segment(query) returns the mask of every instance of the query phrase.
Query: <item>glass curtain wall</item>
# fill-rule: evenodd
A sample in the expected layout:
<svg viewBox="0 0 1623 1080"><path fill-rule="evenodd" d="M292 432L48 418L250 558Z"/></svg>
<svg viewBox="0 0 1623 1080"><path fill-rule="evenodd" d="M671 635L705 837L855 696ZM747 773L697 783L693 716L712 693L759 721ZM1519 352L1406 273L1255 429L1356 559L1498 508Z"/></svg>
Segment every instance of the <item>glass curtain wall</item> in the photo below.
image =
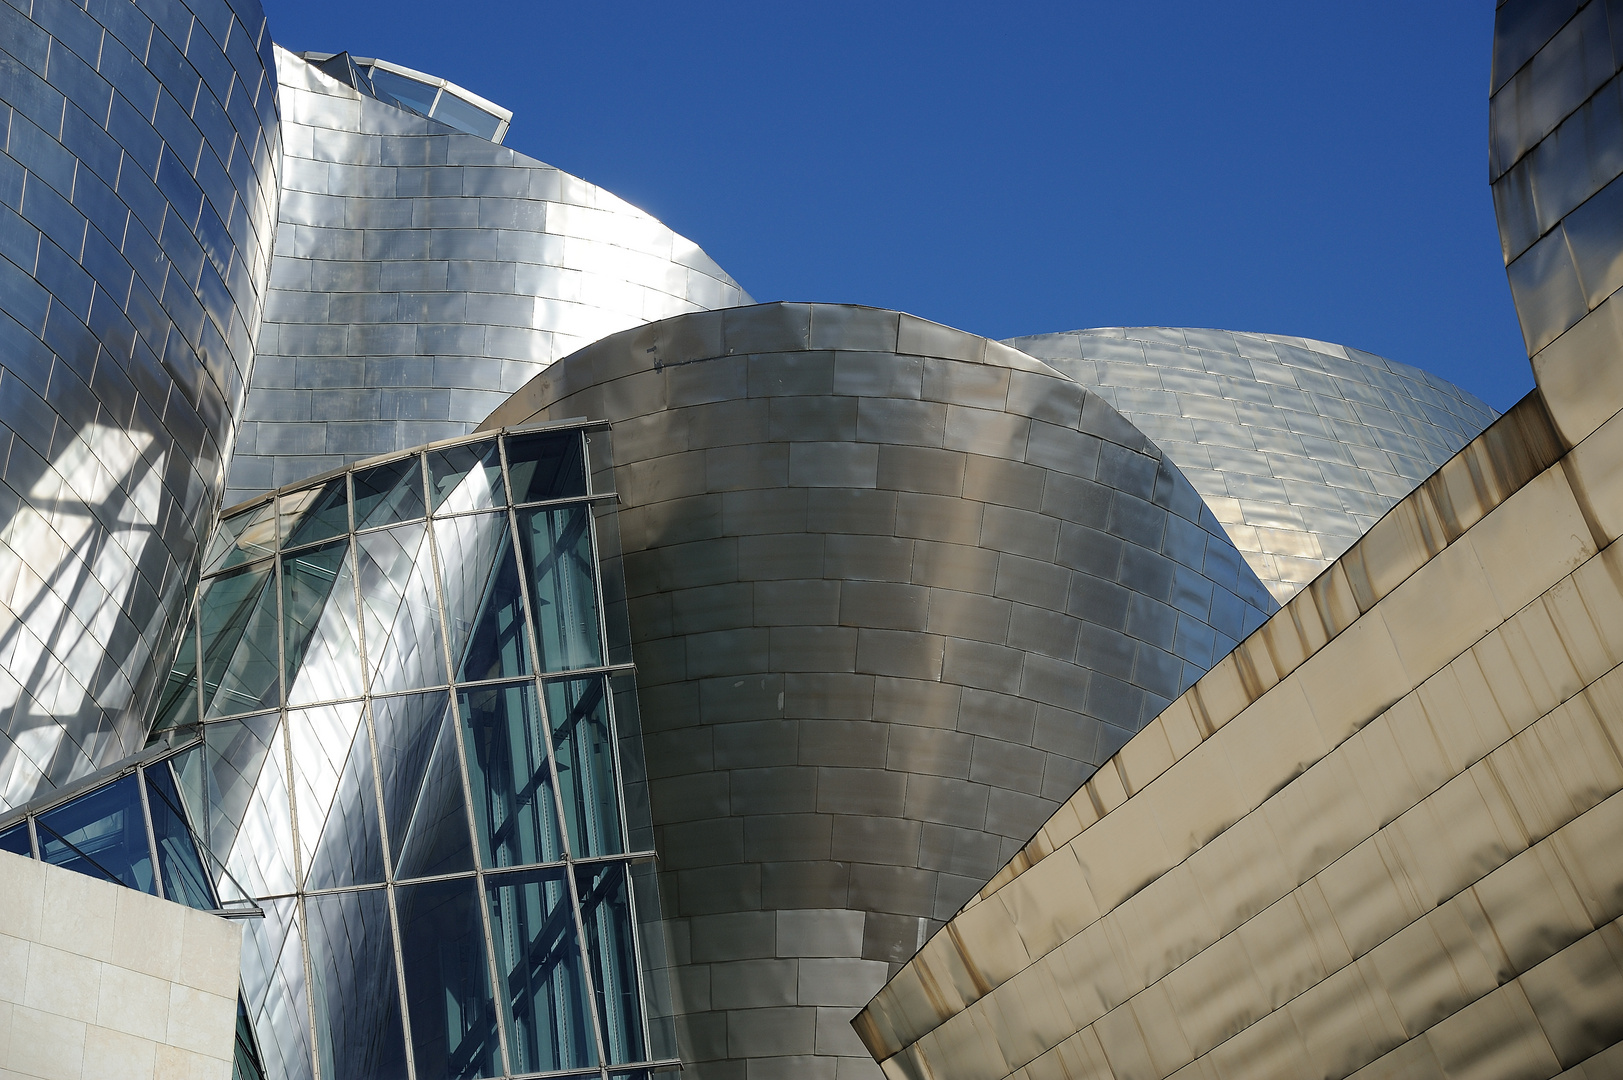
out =
<svg viewBox="0 0 1623 1080"><path fill-rule="evenodd" d="M579 426L473 437L355 466L228 513L207 550L191 632L170 676L152 738L195 747L203 835L222 900L253 899L266 915L246 925L243 990L269 1078L448 1080L541 1074L634 1079L675 1063L674 1038L646 973L645 953L664 951L637 912L655 910L630 652L604 605L602 544L615 544L604 429Z"/></svg>

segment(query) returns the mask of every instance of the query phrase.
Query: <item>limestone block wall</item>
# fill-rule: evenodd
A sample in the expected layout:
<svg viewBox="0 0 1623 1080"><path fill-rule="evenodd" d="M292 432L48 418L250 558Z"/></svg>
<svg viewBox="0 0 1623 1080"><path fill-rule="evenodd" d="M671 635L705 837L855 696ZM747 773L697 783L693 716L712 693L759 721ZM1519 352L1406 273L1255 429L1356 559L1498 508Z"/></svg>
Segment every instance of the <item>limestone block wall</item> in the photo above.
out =
<svg viewBox="0 0 1623 1080"><path fill-rule="evenodd" d="M232 1068L241 944L241 927L218 917L28 858L0 852L0 1076L43 1080L183 1078L187 1080L230 1080Z"/></svg>

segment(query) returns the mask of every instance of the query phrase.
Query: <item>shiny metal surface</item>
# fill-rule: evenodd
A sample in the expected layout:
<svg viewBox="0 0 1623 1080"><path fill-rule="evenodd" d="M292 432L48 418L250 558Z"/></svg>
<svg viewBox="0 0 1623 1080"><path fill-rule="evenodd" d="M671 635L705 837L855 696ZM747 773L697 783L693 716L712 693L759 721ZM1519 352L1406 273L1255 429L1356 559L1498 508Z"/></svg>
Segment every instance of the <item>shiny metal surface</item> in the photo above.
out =
<svg viewBox="0 0 1623 1080"><path fill-rule="evenodd" d="M1103 400L1025 353L897 312L833 305L774 304L673 318L609 337L558 363L513 396L486 425L579 415L612 421L630 622L646 721L651 804L679 997L683 1059L693 1076L873 1074L847 1023L854 1010L1124 741L1276 606L1178 469Z"/></svg>
<svg viewBox="0 0 1623 1080"><path fill-rule="evenodd" d="M611 477L598 466L609 433L585 428L577 424L454 441L349 468L227 511L211 545L185 649L170 675L154 739L181 752L213 885L223 902L255 902L267 912L245 939L244 996L269 1077L494 1077L578 1069L591 1078L675 1063L656 881L638 868L652 861L633 673L624 655L623 594L617 588ZM144 843L135 886L156 889Z"/></svg>
<svg viewBox="0 0 1623 1080"><path fill-rule="evenodd" d="M553 167L363 94L298 56L278 49L285 173L271 288L246 419L231 467L228 502L347 463L466 433L511 393L554 360L610 332L679 313L749 303L749 297L693 243L607 192Z"/></svg>
<svg viewBox="0 0 1623 1080"><path fill-rule="evenodd" d="M1203 329L1107 328L1008 339L1006 343L1046 362L1095 391L1155 442L1189 479L1259 577L1282 604L1313 579L1396 503L1489 424L1496 414L1477 398L1419 369L1354 349L1307 339Z"/></svg>
<svg viewBox="0 0 1623 1080"><path fill-rule="evenodd" d="M0 6L0 325L0 437L6 445L0 501L0 807L18 804L134 752L169 654L219 496L253 359L277 212L279 139L269 41L259 0L198 0L157 5L117 1L89 6L14 2Z"/></svg>

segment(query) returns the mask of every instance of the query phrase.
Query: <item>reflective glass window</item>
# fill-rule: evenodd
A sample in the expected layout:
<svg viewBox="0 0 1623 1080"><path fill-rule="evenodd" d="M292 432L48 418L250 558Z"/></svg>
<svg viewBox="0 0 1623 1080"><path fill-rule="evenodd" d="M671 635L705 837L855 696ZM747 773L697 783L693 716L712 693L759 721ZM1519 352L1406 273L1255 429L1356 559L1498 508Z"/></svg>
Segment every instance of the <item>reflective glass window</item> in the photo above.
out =
<svg viewBox="0 0 1623 1080"><path fill-rule="evenodd" d="M558 680L545 683L543 691L556 761L560 797L571 850L576 857L591 857L623 853L624 849L614 758L614 743L603 676Z"/></svg>
<svg viewBox="0 0 1623 1080"><path fill-rule="evenodd" d="M194 624L189 622L160 698L153 727L154 732L199 722L200 716L197 683L197 637Z"/></svg>
<svg viewBox="0 0 1623 1080"><path fill-rule="evenodd" d="M306 888L319 889L376 883L384 880L383 860L370 740L359 701L340 705L293 711L288 713L301 846L305 862Z"/></svg>
<svg viewBox="0 0 1623 1080"><path fill-rule="evenodd" d="M317 486L280 497L280 513L285 547L295 547L343 535L349 531L347 477L340 475Z"/></svg>
<svg viewBox="0 0 1623 1080"><path fill-rule="evenodd" d="M500 874L486 880L500 983L508 1012L510 1065L513 1072L540 1072L596 1065L596 1047L588 1009L580 943L563 869Z"/></svg>
<svg viewBox="0 0 1623 1080"><path fill-rule="evenodd" d="M32 849L26 820L20 823L0 832L0 850L29 857L32 857Z"/></svg>
<svg viewBox="0 0 1623 1080"><path fill-rule="evenodd" d="M260 565L229 573L205 582L199 598L199 620L201 631L204 699L208 718L249 712L277 704L279 696L276 598L270 565Z"/></svg>
<svg viewBox="0 0 1623 1080"><path fill-rule="evenodd" d="M447 514L503 506L505 502L498 449L495 441L456 445L427 453L430 490L435 512Z"/></svg>
<svg viewBox="0 0 1623 1080"><path fill-rule="evenodd" d="M306 1080L313 1075L303 944L303 928L295 897L259 900L264 918L242 920L244 940L241 956L243 996L256 1031L266 1035L258 1042L267 1075L282 1080Z"/></svg>
<svg viewBox="0 0 1623 1080"><path fill-rule="evenodd" d="M493 139L500 125L500 118L448 92L441 93L432 113L432 117L460 130L488 140Z"/></svg>
<svg viewBox="0 0 1623 1080"><path fill-rule="evenodd" d="M179 786L168 760L148 766L144 771L148 790L148 803L166 899L200 910L214 910L216 905L206 869L186 813Z"/></svg>
<svg viewBox="0 0 1623 1080"><path fill-rule="evenodd" d="M265 1080L265 1074L254 1033L243 999L239 994L233 1051L233 1080Z"/></svg>
<svg viewBox="0 0 1623 1080"><path fill-rule="evenodd" d="M585 504L545 510L526 510L519 513L520 542L534 610L541 671L561 671L601 665L602 656L589 509Z"/></svg>
<svg viewBox="0 0 1623 1080"><path fill-rule="evenodd" d="M397 523L424 516L425 510L420 458L415 455L353 473L355 528L361 529Z"/></svg>
<svg viewBox="0 0 1623 1080"><path fill-rule="evenodd" d="M284 654L290 705L360 696L361 690L359 642L355 612L354 565L347 539L283 557L283 588Z"/></svg>
<svg viewBox="0 0 1623 1080"><path fill-rule="evenodd" d="M400 74L374 67L368 70L373 86L381 93L393 98L410 109L427 117L434 102L438 88Z"/></svg>
<svg viewBox="0 0 1623 1080"><path fill-rule="evenodd" d="M292 891L294 861L292 849L291 803L278 714L272 713L204 725L205 769L208 785L206 842L231 876L218 876L215 883L223 901L242 899L232 877L253 897Z"/></svg>
<svg viewBox="0 0 1623 1080"><path fill-rule="evenodd" d="M431 550L426 523L418 523L357 536L370 685L373 694L432 686L446 683L444 652L441 647L439 613L436 601Z"/></svg>
<svg viewBox="0 0 1623 1080"><path fill-rule="evenodd" d="M577 431L514 436L507 438L508 469L515 503L521 503L584 496L586 492L585 467L581 434Z"/></svg>
<svg viewBox="0 0 1623 1080"><path fill-rule="evenodd" d="M625 863L577 867L575 873L599 1016L610 1065L645 1060L640 994L638 988L636 955Z"/></svg>
<svg viewBox="0 0 1623 1080"><path fill-rule="evenodd" d="M42 860L145 892L156 893L145 823L136 774L130 774L37 816Z"/></svg>
<svg viewBox="0 0 1623 1080"><path fill-rule="evenodd" d="M308 897L307 905L317 1053L322 1077L383 1080L406 1075L405 1046L386 893L380 889Z"/></svg>
<svg viewBox="0 0 1623 1080"><path fill-rule="evenodd" d="M205 575L230 568L274 553L276 542L275 500L271 500L222 520L211 538L201 571Z"/></svg>
<svg viewBox="0 0 1623 1080"><path fill-rule="evenodd" d="M474 864L470 829L456 744L456 727L447 692L380 698L373 700L373 719L376 732L385 812L397 878L426 876L470 870Z"/></svg>
<svg viewBox="0 0 1623 1080"><path fill-rule="evenodd" d="M512 548L509 521L506 513L442 519L435 526L447 623L458 681L476 681L525 675L532 672L518 568Z"/></svg>
<svg viewBox="0 0 1623 1080"><path fill-rule="evenodd" d="M550 769L532 682L461 690L458 698L466 746L475 818L484 866L498 868L561 860L562 851Z"/></svg>
<svg viewBox="0 0 1623 1080"><path fill-rule="evenodd" d="M457 879L398 887L396 892L405 986L417 1076L465 1080L496 1075L502 1071L495 1010L492 997L475 879Z"/></svg>

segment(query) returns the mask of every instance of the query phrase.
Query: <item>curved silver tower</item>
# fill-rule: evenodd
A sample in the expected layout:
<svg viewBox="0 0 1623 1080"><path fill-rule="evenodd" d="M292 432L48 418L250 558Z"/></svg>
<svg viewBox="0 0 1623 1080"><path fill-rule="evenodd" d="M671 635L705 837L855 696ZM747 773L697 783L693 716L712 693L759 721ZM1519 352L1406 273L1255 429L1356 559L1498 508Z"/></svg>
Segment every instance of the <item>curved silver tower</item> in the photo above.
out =
<svg viewBox="0 0 1623 1080"><path fill-rule="evenodd" d="M544 372L487 421L488 426L579 416L611 421L631 629L647 740L652 810L684 1021L682 1055L696 1076L783 1075L876 1075L847 1023L853 1013L1104 760L1276 606L1179 471L1097 395L1013 348L892 311L833 305L773 304L679 317L605 338Z"/></svg>
<svg viewBox="0 0 1623 1080"><path fill-rule="evenodd" d="M383 101L327 73L334 70L366 88L384 93L380 62L344 67L346 56L315 63L278 49L285 150L284 192L272 285L247 417L231 469L230 502L357 460L466 433L523 383L557 358L607 334L678 313L750 303L749 297L693 243L601 188L487 140ZM443 95L421 82L421 111L444 111ZM399 81L387 84L403 100L414 93Z"/></svg>
<svg viewBox="0 0 1623 1080"><path fill-rule="evenodd" d="M1006 342L1054 366L1097 392L1160 447L1192 483L1277 601L1283 603L1314 578L1385 513L1491 422L1496 414L1477 398L1419 369L1354 349L1309 339L1216 330L1154 327L1083 330L1010 339Z"/></svg>
<svg viewBox="0 0 1623 1080"><path fill-rule="evenodd" d="M200 543L217 505L253 354L276 217L279 148L270 46L258 0L145 4L105 3L0 6L0 101L0 365L0 440L6 447L0 494L0 806L17 804L138 749L147 705L174 647L180 610L195 580Z"/></svg>

